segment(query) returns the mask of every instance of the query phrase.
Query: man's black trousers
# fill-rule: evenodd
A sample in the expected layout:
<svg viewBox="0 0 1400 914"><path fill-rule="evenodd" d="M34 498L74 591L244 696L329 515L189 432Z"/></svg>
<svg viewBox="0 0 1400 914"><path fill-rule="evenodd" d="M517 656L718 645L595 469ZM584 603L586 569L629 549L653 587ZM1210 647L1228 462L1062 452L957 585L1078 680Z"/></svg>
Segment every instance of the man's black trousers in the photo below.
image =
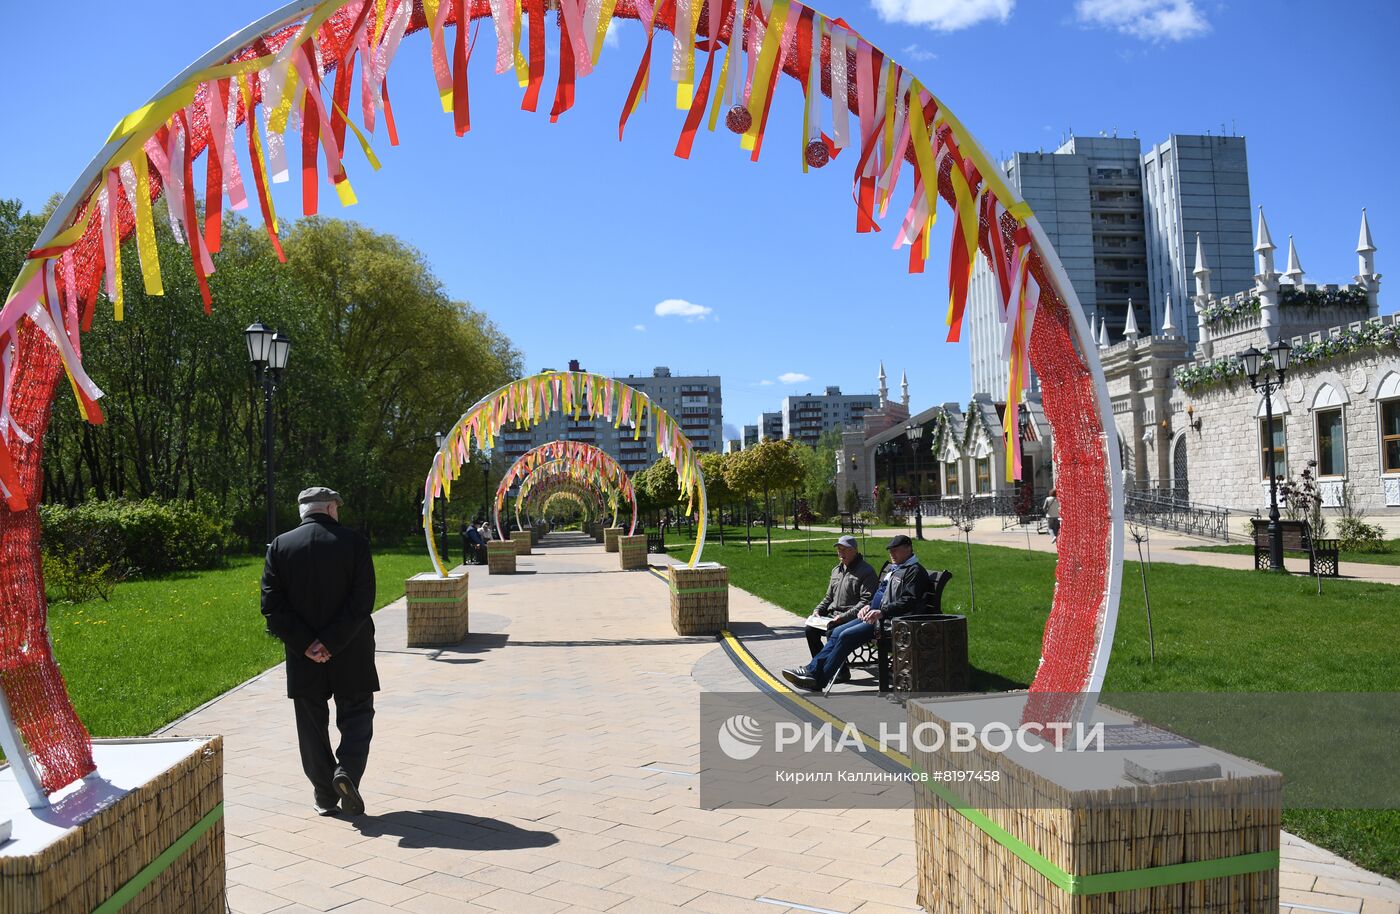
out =
<svg viewBox="0 0 1400 914"><path fill-rule="evenodd" d="M355 695L335 695L333 699L336 707L336 726L340 734L340 744L333 753L329 733L329 716L328 697L298 697L293 699L300 752L303 768L314 789L317 801L326 806L336 803L338 796L331 782L337 766L342 767L358 787L366 768L373 729L373 692Z"/></svg>

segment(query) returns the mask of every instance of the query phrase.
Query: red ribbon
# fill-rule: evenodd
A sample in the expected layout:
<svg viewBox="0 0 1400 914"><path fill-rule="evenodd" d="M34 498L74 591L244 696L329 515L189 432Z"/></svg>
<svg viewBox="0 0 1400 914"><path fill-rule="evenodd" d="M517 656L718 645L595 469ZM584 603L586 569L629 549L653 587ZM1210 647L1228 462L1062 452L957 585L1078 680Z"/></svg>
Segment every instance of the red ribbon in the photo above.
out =
<svg viewBox="0 0 1400 914"><path fill-rule="evenodd" d="M522 110L536 111L544 74L545 56L544 11L544 0L525 0L529 7L529 44L528 85L522 104Z"/></svg>
<svg viewBox="0 0 1400 914"><path fill-rule="evenodd" d="M399 141L388 90L386 75L381 82L381 92L383 100L385 124L391 146L399 146Z"/></svg>
<svg viewBox="0 0 1400 914"><path fill-rule="evenodd" d="M468 90L468 65L470 50L466 39L469 22L464 6L464 0L452 0L453 14L456 21L456 30L453 57L453 103L454 127L457 136L464 136L470 129L470 112Z"/></svg>
<svg viewBox="0 0 1400 914"><path fill-rule="evenodd" d="M559 116L573 106L575 95L576 64L573 43L562 8L558 14L560 62L559 75L550 118L551 123L557 122Z"/></svg>
<svg viewBox="0 0 1400 914"><path fill-rule="evenodd" d="M196 231L198 225L193 184L192 167L194 151L191 141L192 133L184 109L179 112L179 118L185 134L185 151L182 157L184 170L183 181L185 212L186 236L206 315L212 314L212 298L200 256L200 239Z"/></svg>

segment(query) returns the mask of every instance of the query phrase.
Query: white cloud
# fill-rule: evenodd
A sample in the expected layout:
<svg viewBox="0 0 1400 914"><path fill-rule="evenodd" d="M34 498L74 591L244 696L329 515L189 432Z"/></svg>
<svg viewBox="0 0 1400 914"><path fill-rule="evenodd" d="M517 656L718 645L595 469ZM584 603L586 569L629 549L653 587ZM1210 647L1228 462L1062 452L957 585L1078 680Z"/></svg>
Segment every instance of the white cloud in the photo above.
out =
<svg viewBox="0 0 1400 914"><path fill-rule="evenodd" d="M910 44L903 49L902 56L916 61L925 62L937 59L937 54L931 51L926 50L917 44Z"/></svg>
<svg viewBox="0 0 1400 914"><path fill-rule="evenodd" d="M809 376L798 372L787 372L778 376L778 380L784 384L794 384L812 380Z"/></svg>
<svg viewBox="0 0 1400 914"><path fill-rule="evenodd" d="M619 19L613 19L610 23L604 37L604 47L615 48L620 45L619 32L622 27Z"/></svg>
<svg viewBox="0 0 1400 914"><path fill-rule="evenodd" d="M884 21L924 26L940 31L950 32L976 25L984 21L995 20L1004 23L1009 17L1015 5L1015 0L871 0L872 5Z"/></svg>
<svg viewBox="0 0 1400 914"><path fill-rule="evenodd" d="M1192 0L1077 0L1075 9L1078 20L1088 25L1112 29L1141 39L1155 41L1180 41L1201 36L1210 31L1211 26Z"/></svg>
<svg viewBox="0 0 1400 914"><path fill-rule="evenodd" d="M757 386L773 386L775 382L769 379L765 379L757 382Z"/></svg>
<svg viewBox="0 0 1400 914"><path fill-rule="evenodd" d="M677 299L667 299L655 305L654 312L658 317L678 316L690 321L703 321L714 312L712 308Z"/></svg>
<svg viewBox="0 0 1400 914"><path fill-rule="evenodd" d="M633 326L633 330L639 332L645 332L647 328L644 324L636 324Z"/></svg>

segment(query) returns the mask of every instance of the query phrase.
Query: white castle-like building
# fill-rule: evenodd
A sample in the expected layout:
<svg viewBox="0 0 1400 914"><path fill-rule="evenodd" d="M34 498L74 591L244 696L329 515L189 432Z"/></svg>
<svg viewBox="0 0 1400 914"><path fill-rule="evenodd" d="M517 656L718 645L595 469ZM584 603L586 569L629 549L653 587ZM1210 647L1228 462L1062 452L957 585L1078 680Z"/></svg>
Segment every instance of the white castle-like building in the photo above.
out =
<svg viewBox="0 0 1400 914"><path fill-rule="evenodd" d="M1218 295L1212 290L1209 251L1196 239L1193 306L1198 343L1190 354L1183 335L1168 319L1156 334L1143 335L1133 323L1115 345L1100 328L1100 355L1109 384L1127 487L1168 493L1178 500L1251 512L1267 505L1269 496L1268 455L1273 450L1278 475L1297 478L1306 467L1316 476L1325 507L1349 506L1377 515L1400 515L1400 325L1395 314L1380 316L1376 249L1364 209L1356 251L1359 272L1349 285L1319 285L1308 282L1293 237L1289 237L1286 268L1278 272L1275 245L1260 207L1254 245L1256 273L1251 288ZM1293 346L1284 388L1273 396L1273 428L1268 427L1265 404L1246 378L1238 355L1251 347L1264 350L1282 339Z"/></svg>
<svg viewBox="0 0 1400 914"><path fill-rule="evenodd" d="M1277 270L1276 247L1260 207L1254 239L1255 277L1250 288L1218 292L1212 288L1209 249L1196 237L1192 334L1175 325L1170 301L1160 309L1161 326L1144 332L1129 306L1120 341L1111 341L1106 320L1093 327L1098 351L1107 378L1126 488L1187 503L1223 507L1244 516L1266 509L1269 499L1268 452L1273 451L1278 475L1297 478L1306 467L1316 477L1324 507L1365 512L1391 526L1400 525L1400 314L1380 315L1376 249L1364 209L1356 249L1358 275L1346 285L1310 284L1291 236L1284 271ZM889 487L896 495L943 499L1011 495L1035 504L1053 484L1053 442L1035 391L1028 395L1021 427L1025 482L1007 483L999 469L1005 446L999 427L1006 405L984 394L964 406L947 402L911 415L906 384L902 405L889 400L881 365L881 409L868 411L863 426L844 434L836 485L843 504L851 486L867 505L878 488ZM1283 339L1293 346L1284 388L1273 396L1273 427L1268 427L1264 402L1246 378L1238 355L1251 347L1263 350Z"/></svg>

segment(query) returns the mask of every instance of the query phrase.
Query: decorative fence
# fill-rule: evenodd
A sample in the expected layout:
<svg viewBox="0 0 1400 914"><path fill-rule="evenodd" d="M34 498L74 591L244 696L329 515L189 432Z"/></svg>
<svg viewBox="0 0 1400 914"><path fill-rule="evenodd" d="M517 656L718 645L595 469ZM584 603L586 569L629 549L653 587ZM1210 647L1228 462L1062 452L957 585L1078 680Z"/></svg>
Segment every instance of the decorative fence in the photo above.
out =
<svg viewBox="0 0 1400 914"><path fill-rule="evenodd" d="M1164 491L1129 491L1125 494L1125 519L1131 523L1138 523L1229 543L1229 508L1193 503Z"/></svg>

